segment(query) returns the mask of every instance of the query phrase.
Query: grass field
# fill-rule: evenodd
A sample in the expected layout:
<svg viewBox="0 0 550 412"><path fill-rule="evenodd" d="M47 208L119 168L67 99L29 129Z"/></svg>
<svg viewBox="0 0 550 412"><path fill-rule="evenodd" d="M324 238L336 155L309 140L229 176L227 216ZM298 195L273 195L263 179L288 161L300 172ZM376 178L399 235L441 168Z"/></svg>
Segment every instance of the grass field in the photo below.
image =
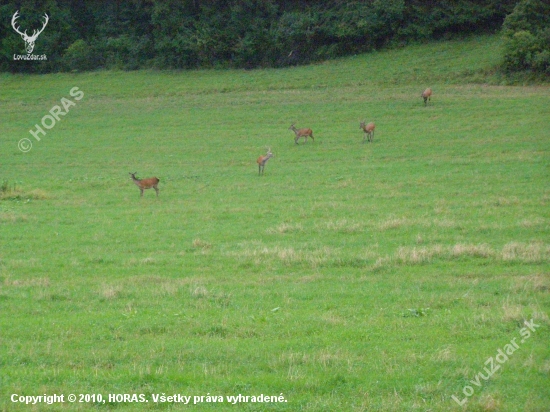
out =
<svg viewBox="0 0 550 412"><path fill-rule="evenodd" d="M0 75L0 184L0 410L111 410L382 411L548 411L550 407L550 247L549 234L550 216L550 87L485 85L499 59L500 39L486 36L380 52L300 68L246 71L118 72L32 76ZM28 133L65 97L76 104L38 142ZM65 404L27 405L12 401L12 395L65 394ZM142 199L127 173L136 171L139 177L159 177L160 197L148 189ZM286 402L230 404L225 396L283 396ZM514 339L518 346L489 378L484 369ZM205 396L197 405L152 400L158 394ZM314 130L315 141L294 145L293 124ZM361 120L377 122L373 144L362 144ZM68 403L68 394L101 394L106 402ZM119 402L108 394L145 394L147 403ZM274 154L260 177L255 161L268 147ZM34 147L25 154L17 148L21 138L29 138ZM420 93L430 85L435 93L425 108ZM85 94L78 102L69 93L75 86ZM536 323L527 338L525 320ZM225 402L207 402L220 395Z"/></svg>

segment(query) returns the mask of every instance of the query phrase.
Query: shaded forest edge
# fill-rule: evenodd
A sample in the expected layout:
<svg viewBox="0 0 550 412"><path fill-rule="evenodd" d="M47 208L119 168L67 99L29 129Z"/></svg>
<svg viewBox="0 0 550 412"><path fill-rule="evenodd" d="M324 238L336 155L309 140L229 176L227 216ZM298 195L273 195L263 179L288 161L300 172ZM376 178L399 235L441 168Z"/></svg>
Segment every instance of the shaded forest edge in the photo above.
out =
<svg viewBox="0 0 550 412"><path fill-rule="evenodd" d="M425 2L420 0L315 1L265 0L216 1L212 0L146 0L99 2L48 0L47 1L10 1L0 7L1 71L15 73L42 73L107 69L135 70L144 69L249 68L294 66L418 42L456 38L475 33L492 33L500 31L505 39L505 44L501 70L506 73L527 73L547 79L550 74L550 3L544 0L492 0L470 1L466 0ZM29 34L43 26L45 12L50 16L47 28L39 35L34 53L47 56L47 60L35 61L16 60L14 55L28 55L21 37L12 27L13 14L19 11L16 25Z"/></svg>

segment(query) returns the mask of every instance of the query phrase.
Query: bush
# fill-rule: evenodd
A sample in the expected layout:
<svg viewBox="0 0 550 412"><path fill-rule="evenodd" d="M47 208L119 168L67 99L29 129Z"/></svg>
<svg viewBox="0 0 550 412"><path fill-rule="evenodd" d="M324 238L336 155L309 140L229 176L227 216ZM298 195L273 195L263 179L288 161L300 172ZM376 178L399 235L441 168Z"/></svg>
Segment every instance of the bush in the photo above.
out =
<svg viewBox="0 0 550 412"><path fill-rule="evenodd" d="M505 40L504 67L509 72L527 70L543 74L550 75L550 4L542 0L522 0L516 6L511 14L507 16L503 25L503 33Z"/></svg>
<svg viewBox="0 0 550 412"><path fill-rule="evenodd" d="M63 65L65 70L74 71L84 71L93 69L96 65L93 52L87 43L80 38L68 47L63 56Z"/></svg>

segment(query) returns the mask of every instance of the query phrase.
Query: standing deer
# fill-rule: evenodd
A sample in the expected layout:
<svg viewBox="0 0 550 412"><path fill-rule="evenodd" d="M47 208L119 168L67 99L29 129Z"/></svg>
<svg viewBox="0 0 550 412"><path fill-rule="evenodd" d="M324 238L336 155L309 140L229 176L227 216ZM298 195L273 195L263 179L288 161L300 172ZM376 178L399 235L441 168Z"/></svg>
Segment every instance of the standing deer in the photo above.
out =
<svg viewBox="0 0 550 412"><path fill-rule="evenodd" d="M17 26L16 28L16 21L19 16L18 15L19 11L17 11L13 16L11 21L13 29L19 34L20 34L25 43L26 50L28 54L31 54L35 46L35 42L40 33L42 32L48 23L49 19L48 15L45 13L44 17L45 19L43 23L43 27L39 30L33 30L33 36L28 36L26 32L21 32Z"/></svg>
<svg viewBox="0 0 550 412"><path fill-rule="evenodd" d="M144 179L137 179L135 176L136 172L132 173L129 173L134 183L139 187L141 194L140 196L143 197L143 193L145 189L147 189L154 188L156 192L157 197L158 197L159 191L158 187L159 179L155 177Z"/></svg>
<svg viewBox="0 0 550 412"><path fill-rule="evenodd" d="M431 100L432 91L431 88L427 88L421 95L422 99L423 98L425 106L427 105L427 101L430 100Z"/></svg>
<svg viewBox="0 0 550 412"><path fill-rule="evenodd" d="M368 141L371 142L373 141L375 127L375 123L371 122L365 125L365 121L364 121L360 123L360 129L362 129L363 130L365 134L362 142L365 143L365 142L368 136Z"/></svg>
<svg viewBox="0 0 550 412"><path fill-rule="evenodd" d="M298 144L298 141L300 137L304 137L306 144L308 135L314 142L314 138L312 130L309 128L297 129L293 123L288 130L292 130L295 134L296 135L295 140L295 144Z"/></svg>
<svg viewBox="0 0 550 412"><path fill-rule="evenodd" d="M265 156L260 156L257 160L257 162L259 166L259 175L262 174L263 174L265 166L265 165L270 158L274 156L271 151L271 148L269 148Z"/></svg>

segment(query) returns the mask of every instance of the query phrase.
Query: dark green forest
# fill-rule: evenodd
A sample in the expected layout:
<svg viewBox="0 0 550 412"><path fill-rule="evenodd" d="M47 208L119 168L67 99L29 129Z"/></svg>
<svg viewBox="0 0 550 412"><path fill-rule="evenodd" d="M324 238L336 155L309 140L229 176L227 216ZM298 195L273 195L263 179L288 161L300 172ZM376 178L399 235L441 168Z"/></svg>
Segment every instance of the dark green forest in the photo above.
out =
<svg viewBox="0 0 550 412"><path fill-rule="evenodd" d="M454 38L480 32L502 32L507 40L503 66L505 70L532 70L550 74L550 7L547 0L459 0L437 1L405 0L330 1L268 0L145 0L96 2L80 0L8 1L0 9L0 71L16 73L40 73L105 69L135 70L145 68L163 69L280 67L303 64L417 42ZM21 37L12 27L12 17L19 10L17 25L29 34L42 27L45 12L49 17L48 25L37 39L33 54L46 55L48 60L38 61L15 60L14 55L28 55Z"/></svg>

